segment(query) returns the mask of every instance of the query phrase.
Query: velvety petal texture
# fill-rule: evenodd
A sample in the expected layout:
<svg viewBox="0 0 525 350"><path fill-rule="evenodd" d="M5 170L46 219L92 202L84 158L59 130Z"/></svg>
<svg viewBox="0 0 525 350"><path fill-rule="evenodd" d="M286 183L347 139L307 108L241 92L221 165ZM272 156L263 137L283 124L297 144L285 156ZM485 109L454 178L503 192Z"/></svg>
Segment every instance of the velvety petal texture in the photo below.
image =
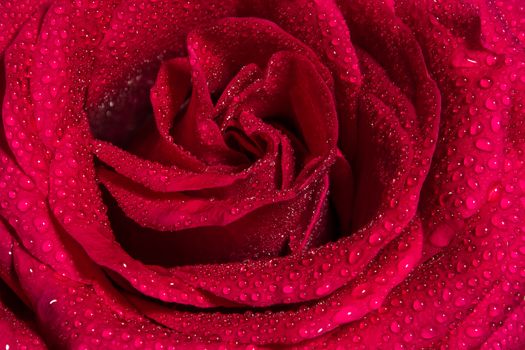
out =
<svg viewBox="0 0 525 350"><path fill-rule="evenodd" d="M5 0L0 5L0 345L6 349L242 349L271 348L324 349L516 349L525 348L525 5L519 1L457 0L418 1L414 0L229 0L225 1L139 0L99 1L48 0Z"/></svg>

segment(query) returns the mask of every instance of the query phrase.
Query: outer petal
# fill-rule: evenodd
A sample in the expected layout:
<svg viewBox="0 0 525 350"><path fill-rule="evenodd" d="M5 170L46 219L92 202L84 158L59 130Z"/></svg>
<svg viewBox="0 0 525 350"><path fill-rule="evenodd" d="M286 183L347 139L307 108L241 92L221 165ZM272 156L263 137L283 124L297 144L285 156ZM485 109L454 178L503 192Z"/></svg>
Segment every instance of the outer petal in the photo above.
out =
<svg viewBox="0 0 525 350"><path fill-rule="evenodd" d="M33 105L33 99L41 99L41 92L37 92L31 95L30 86L31 69L35 46L39 34L38 32L42 19L46 12L42 9L34 14L23 26L12 44L7 50L4 57L6 73L6 94L3 98L2 111L3 131L10 150L23 170L36 182L39 191L46 196L48 188L48 176L50 156L49 151L41 141L37 128Z"/></svg>
<svg viewBox="0 0 525 350"><path fill-rule="evenodd" d="M149 317L188 336L197 335L223 342L237 341L243 343L254 343L262 345L288 345L317 337L357 319L380 307L384 299L391 289L403 280L418 263L421 256L422 241L421 228L416 219L403 234L386 248L384 256L376 257L357 279L328 296L324 297L332 287L328 284L320 286L316 292L320 300L312 304L306 304L290 310L286 309L275 312L258 311L238 313L211 312L198 314L172 309L134 297L129 300ZM348 275L349 270L339 270L342 275Z"/></svg>
<svg viewBox="0 0 525 350"><path fill-rule="evenodd" d="M521 51L507 46L504 58L473 44L481 42L469 29L468 23L476 22L469 15L479 15L475 7L448 1L428 8L418 3L397 2L396 9L416 33L430 68L444 94L442 131L437 148L436 164L432 170L426 190L431 192L422 198L422 215L429 227L426 253L429 260L420 266L407 281L390 295L382 310L335 332L329 337L304 345L309 348L331 347L341 343L349 343L356 348L378 347L383 348L476 348L485 345L506 346L510 348L523 346L523 340L516 332L513 323L520 313L523 293L523 254L519 253L523 242L523 205L520 200L523 190L522 127L523 113L513 104L522 105L524 85L512 76L523 69L523 57ZM440 11L455 4L460 8L451 17ZM512 91L510 99L505 98L505 91ZM490 20L482 17L478 21Z"/></svg>
<svg viewBox="0 0 525 350"><path fill-rule="evenodd" d="M116 243L112 234L106 214L106 208L102 202L101 194L96 183L94 167L90 152L91 139L85 129L71 127L59 144L57 154L51 164L51 172L50 205L57 219L63 226L66 232L84 249L89 257L97 264L123 276L133 286L145 294L163 299L203 306L210 306L215 304L192 288L188 288L185 282L169 274L165 270L156 268L150 269L140 262L133 259ZM80 180L63 182L61 178Z"/></svg>
<svg viewBox="0 0 525 350"><path fill-rule="evenodd" d="M17 35L19 29L30 16L37 12L40 6L46 5L50 1L42 0L23 0L17 1L3 1L0 5L0 34L0 55L1 57L5 49L10 43L13 38Z"/></svg>
<svg viewBox="0 0 525 350"><path fill-rule="evenodd" d="M33 349L38 350L47 348L44 341L36 330L32 320L26 315L20 315L20 312L14 312L12 308L22 307L19 300L15 300L0 279L0 346L4 349Z"/></svg>
<svg viewBox="0 0 525 350"><path fill-rule="evenodd" d="M99 290L88 284L82 284L61 276L56 273L46 265L39 263L22 249L16 249L14 254L17 272L22 286L30 299L40 324L46 333L50 335L50 341L56 346L63 348L81 349L102 348L134 349L138 347L148 348L185 349L206 348L217 349L219 345L206 343L200 339L196 339L190 344L187 339L174 331L159 326L135 313L117 299L110 299L104 290Z"/></svg>
<svg viewBox="0 0 525 350"><path fill-rule="evenodd" d="M40 29L40 36L34 52L31 71L30 88L32 95L38 98L33 99L34 113L38 116L36 125L42 142L49 148L53 149L57 140L61 137L64 128L68 125L77 123L83 114L85 92L88 82L84 77L89 77L92 69L93 61L92 50L99 43L111 17L112 11L115 7L117 0L96 2L93 6L85 6L80 2L58 1L54 2L47 12Z"/></svg>

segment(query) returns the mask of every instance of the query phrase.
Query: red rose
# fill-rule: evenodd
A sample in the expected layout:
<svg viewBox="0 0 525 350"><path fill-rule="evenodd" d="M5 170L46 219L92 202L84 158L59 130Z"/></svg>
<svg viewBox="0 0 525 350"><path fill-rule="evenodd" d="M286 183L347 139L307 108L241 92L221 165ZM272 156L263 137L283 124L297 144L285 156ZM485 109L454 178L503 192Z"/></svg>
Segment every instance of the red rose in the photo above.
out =
<svg viewBox="0 0 525 350"><path fill-rule="evenodd" d="M7 349L69 348L78 349L165 348L240 349L265 347L395 349L449 348L518 349L525 347L525 211L525 7L519 0L497 1L241 0L213 1L13 0L0 3L0 94L2 101L0 144L0 343Z"/></svg>

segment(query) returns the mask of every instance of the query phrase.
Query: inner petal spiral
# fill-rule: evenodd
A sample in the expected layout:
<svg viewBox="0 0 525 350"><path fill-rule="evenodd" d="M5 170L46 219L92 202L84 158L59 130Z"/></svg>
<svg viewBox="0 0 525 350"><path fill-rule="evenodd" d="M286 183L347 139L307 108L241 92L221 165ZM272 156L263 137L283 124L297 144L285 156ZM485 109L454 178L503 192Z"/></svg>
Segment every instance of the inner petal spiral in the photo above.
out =
<svg viewBox="0 0 525 350"><path fill-rule="evenodd" d="M173 58L162 62L151 92L152 113L143 132L135 135L124 149L106 141L96 141L96 153L103 164L98 169L98 176L106 192L111 223L117 240L132 256L149 264L169 266L200 263L237 261L298 253L329 240L337 222L329 195L330 169L337 155L337 122L330 77L325 68L308 48L270 22L251 19L225 19L210 27L200 29L188 35L188 57ZM258 32L258 42L250 44L248 37L231 27ZM254 45L255 50L244 50L245 45ZM145 243L151 249L143 249Z"/></svg>

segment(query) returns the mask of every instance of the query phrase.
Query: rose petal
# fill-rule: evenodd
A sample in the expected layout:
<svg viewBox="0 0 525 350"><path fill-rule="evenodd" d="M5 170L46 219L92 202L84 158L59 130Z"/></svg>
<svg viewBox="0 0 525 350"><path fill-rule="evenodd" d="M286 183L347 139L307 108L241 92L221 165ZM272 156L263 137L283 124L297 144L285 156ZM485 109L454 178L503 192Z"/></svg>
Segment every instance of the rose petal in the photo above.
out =
<svg viewBox="0 0 525 350"><path fill-rule="evenodd" d="M40 139L49 149L53 149L61 136L65 126L78 122L84 105L85 89L88 82L84 77L89 76L93 66L92 49L97 46L102 38L103 30L107 25L112 11L116 5L117 0L100 2L91 7L84 7L79 3L71 3L67 1L56 1L50 7L41 25L39 39L35 48L31 71L30 90L39 97L33 100L36 125L40 135Z"/></svg>
<svg viewBox="0 0 525 350"><path fill-rule="evenodd" d="M69 242L63 237L59 227L55 225L54 218L50 215L45 199L36 188L35 183L31 181L4 152L0 149L0 163L4 170L2 174L0 190L0 215L13 227L21 244L40 260L47 263L61 273L65 274L74 279L81 279L85 277L81 271L84 264L77 265L82 256L78 251L73 242Z"/></svg>
<svg viewBox="0 0 525 350"><path fill-rule="evenodd" d="M505 56L495 56L491 51L467 49L467 43L461 38L455 37L451 31L433 19L432 14L423 12L417 19L407 18L412 24L426 51L438 52L433 57L431 65L444 95L444 118L441 127L445 133L443 137L446 143L441 142L436 151L436 162L425 193L423 210L425 218L430 222L430 237L434 237L432 231L441 229L441 223L446 222L461 226L461 222L454 222L451 218L469 218L476 214L483 205L488 202L502 201L504 207L506 199L502 191L507 184L501 179L502 173L507 173L514 169L514 157L523 141L520 132L524 114L517 108L523 101L523 81L511 78L523 70L519 62L523 60L523 53L514 51L511 47ZM454 45L441 46L432 33L440 31L443 41L454 42ZM431 21L431 32L426 21ZM513 146L509 148L509 140L512 140ZM421 30L422 24L427 29ZM436 207L443 208L436 211Z"/></svg>
<svg viewBox="0 0 525 350"><path fill-rule="evenodd" d="M0 221L0 278L10 289L13 292L25 303L29 305L28 301L25 296L21 290L13 267L12 254L14 245L18 244L13 237L8 228L4 223Z"/></svg>
<svg viewBox="0 0 525 350"><path fill-rule="evenodd" d="M465 229L458 233L445 251L418 267L406 281L393 291L383 305L383 310L339 329L328 337L319 339L305 346L313 347L320 344L327 346L343 342L351 343L358 347L368 346L372 340L377 347L395 346L396 347L433 348L441 345L453 348L473 348L481 346L505 322L512 322L512 310L522 302L522 289L521 284L524 261L517 252L523 241L519 237L524 233L512 227L499 228L491 227L487 234L481 237L475 235L477 225L483 225L483 221L475 216L467 220ZM496 205L482 209L480 218L489 218ZM518 204L509 210L523 217L523 208ZM517 341L510 335L503 338L510 343Z"/></svg>
<svg viewBox="0 0 525 350"><path fill-rule="evenodd" d="M525 309L523 302L515 308L513 312L508 315L503 325L490 336L481 347L482 350L493 349L499 347L504 347L508 349L518 349L525 343L523 327L522 321L525 316Z"/></svg>
<svg viewBox="0 0 525 350"><path fill-rule="evenodd" d="M31 301L39 322L54 344L65 348L86 349L99 346L123 349L133 347L173 347L176 343L180 348L199 347L198 338L190 345L188 341L175 332L159 326L129 310L128 306L117 300L110 300L99 290L88 284L82 284L61 276L56 273L46 265L39 263L22 249L16 249L14 254L16 268L20 281Z"/></svg>
<svg viewBox="0 0 525 350"><path fill-rule="evenodd" d="M35 328L34 322L25 314L18 311L16 307L20 301L14 300L1 280L0 281L0 346L4 349L47 349L46 344Z"/></svg>
<svg viewBox="0 0 525 350"><path fill-rule="evenodd" d="M3 35L0 35L0 53L4 52L6 48L17 34L21 27L25 22L25 21L41 9L49 1L45 0L23 0L17 1L3 1L0 5L0 13L2 13L2 17L0 19L0 31Z"/></svg>
<svg viewBox="0 0 525 350"><path fill-rule="evenodd" d="M36 126L32 100L41 98L40 93L31 94L29 83L33 52L42 18L46 12L41 10L36 13L23 25L14 41L5 52L5 66L6 90L10 92L4 96L2 108L3 133L12 153L21 167L36 183L38 188L43 194L47 194L48 178L47 180L50 156L49 152L40 140Z"/></svg>
<svg viewBox="0 0 525 350"><path fill-rule="evenodd" d="M391 243L385 251L385 255L377 258L370 265L355 281L339 289L331 295L311 305L304 305L296 309L276 312L264 312L224 313L220 312L196 314L192 312L180 311L131 296L130 301L149 317L158 322L189 336L198 334L210 339L216 339L223 342L236 341L247 343L253 342L257 344L288 344L300 342L310 338L317 337L347 323L360 318L379 307L391 288L401 282L417 263L421 254L422 240L421 229L416 220L399 239ZM331 293L336 286L327 283L316 290L319 299Z"/></svg>
<svg viewBox="0 0 525 350"><path fill-rule="evenodd" d="M163 57L182 56L185 52L185 38L189 31L203 21L210 21L233 14L235 1L231 0L214 3L199 0L188 4L181 3L177 5L161 2L123 1L115 10L108 29L94 54L96 58L96 66L92 74L86 104L89 110L90 122L95 131L114 130L121 125L132 126L135 121L130 119L138 117L149 94L148 88L153 84L155 71ZM109 119L107 111L112 115Z"/></svg>
<svg viewBox="0 0 525 350"><path fill-rule="evenodd" d="M330 70L334 78L337 107L340 129L344 131L344 137L339 138L339 143L346 157L352 160L356 152L355 144L357 133L355 113L357 107L356 102L356 94L361 81L361 75L359 71L358 60L345 22L340 10L334 0L324 1L298 0L284 2L275 0L269 1L254 0L252 1L243 1L239 10L242 15L269 19L277 24L287 32L305 43L316 52L323 62Z"/></svg>
<svg viewBox="0 0 525 350"><path fill-rule="evenodd" d="M87 254L95 263L120 275L134 287L143 293L163 299L202 306L215 306L213 298L206 297L177 277L167 273L164 269L150 268L133 259L116 243L111 231L106 214L106 209L101 200L101 195L96 183L94 166L89 152L91 141L86 131L87 125L82 128L70 127L60 142L54 158L51 163L50 196L49 203L57 219L72 238L85 250ZM70 182L61 181L61 178L78 179L78 181Z"/></svg>
<svg viewBox="0 0 525 350"><path fill-rule="evenodd" d="M434 146L439 112L439 97L437 88L425 68L425 62L415 39L407 28L390 14L378 12L377 16L367 16L366 26L370 26L370 22L390 28L395 25L404 29L392 33L392 37L384 38L379 30L366 32L374 34L373 42L384 46L394 41L396 50L392 48L382 60L396 62L401 53L411 57L410 64L401 66L386 64L392 71L391 79L401 79L399 84L405 89L404 93L411 99L391 100L399 90L391 83L385 82L385 73L375 69L368 77L371 81L368 88L379 96L386 97L384 103L392 104L396 108L386 109L381 113L395 113L388 118L393 121L397 118L402 122L403 132L410 136L404 138L405 146L413 147L414 157L410 163L399 168L400 173L390 174L396 177L395 181L384 179L385 183L396 184L385 188L384 201L375 219L348 238L340 239L337 243L309 251L302 259L278 258L265 262L252 262L241 264L207 265L172 269L176 271L186 271L200 288L232 301L241 302L241 294L249 295L256 292L262 296L257 302L248 300L243 302L255 306L263 306L317 299L316 289L329 282L336 288L346 283L364 268L365 264L373 258L379 249L401 232L402 228L415 212L420 189L429 165ZM379 144L381 155L390 153L390 149L400 149L402 146L395 145L396 139L387 137L384 144ZM404 81L404 75L410 76L416 88L409 87ZM364 31L365 21L354 24L357 30ZM343 276L339 275L339 268L349 270L351 274ZM389 164L384 167L388 169L396 163L392 159L383 159ZM375 120L383 120L384 116L373 113L368 117L379 118ZM408 113L410 100L417 113ZM381 124L369 120L372 126ZM294 291L286 294L282 289ZM221 292L228 289L227 295ZM388 25L382 23L386 18Z"/></svg>
<svg viewBox="0 0 525 350"><path fill-rule="evenodd" d="M454 20L441 16L439 24L433 15L433 10L420 6L416 7L401 1L397 5L405 20L416 32L432 71L445 95L441 134L437 150L436 165L432 170L429 187L435 191L422 198L424 218L435 223L434 230L429 231L431 241L439 243L440 249L427 249L427 259L440 250L440 253L418 268L407 282L391 294L384 311L335 332L331 336L305 346L322 346L350 341L356 347L369 346L372 340L375 347L432 347L473 348L481 346L493 331L504 344L519 346L520 339L503 327L502 333L496 330L500 322L512 323L513 316L508 312L521 303L520 272L523 264L518 252L523 244L521 222L523 207L519 200L523 189L517 185L523 173L523 163L514 151L520 148L521 137L517 127L507 131L505 127L508 117L513 126L520 125L520 112L497 112L504 103L488 104L488 109L498 107L492 112L485 112L487 95L482 89L489 89L492 83L499 87L510 82L505 78L519 70L512 65L507 74L499 75L499 71L505 71L504 65L491 66L495 62L490 53L467 49L464 40L454 36L455 28L451 30L445 26L465 25L454 21L461 17L454 15ZM496 201L489 201L490 190L481 180L475 169L482 170L485 179L503 184L492 196ZM513 100L519 103L522 99L519 93L523 88L516 80ZM460 205L473 193L483 196L480 200L468 201L470 209ZM488 144L475 141L485 137L495 148L489 152L482 150ZM504 154L501 164L489 161L495 154L498 158ZM498 116L494 132L490 123L493 114ZM464 218L460 225L451 219L455 216ZM523 58L514 57L507 63L523 61ZM469 7L459 13L469 14L473 8ZM487 75L491 81L481 80L480 74ZM504 147L509 140L513 140L511 148ZM431 240L436 233L442 236L438 239ZM500 134L507 132L506 142ZM455 198L448 201L448 193Z"/></svg>

